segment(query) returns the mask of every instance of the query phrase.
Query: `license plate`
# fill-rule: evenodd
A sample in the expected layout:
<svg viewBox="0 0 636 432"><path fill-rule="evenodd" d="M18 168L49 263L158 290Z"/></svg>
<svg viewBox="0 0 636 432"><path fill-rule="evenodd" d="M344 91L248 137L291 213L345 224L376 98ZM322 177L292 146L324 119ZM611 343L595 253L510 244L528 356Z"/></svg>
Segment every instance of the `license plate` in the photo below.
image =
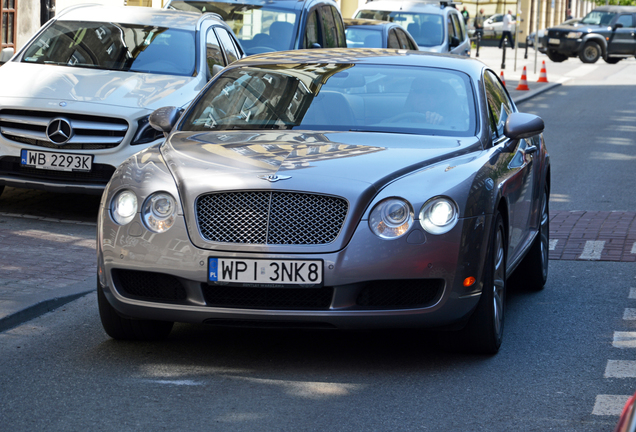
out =
<svg viewBox="0 0 636 432"><path fill-rule="evenodd" d="M271 260L249 259L209 258L209 271L208 280L212 283L217 283L256 287L287 286L294 286L315 287L322 286L323 278L323 262L319 260Z"/></svg>
<svg viewBox="0 0 636 432"><path fill-rule="evenodd" d="M560 39L554 38L550 38L548 42L549 44L558 45L560 44Z"/></svg>
<svg viewBox="0 0 636 432"><path fill-rule="evenodd" d="M23 149L21 152L21 165L41 169L64 171L80 171L89 172L92 168L92 155L82 155L62 153L35 151Z"/></svg>

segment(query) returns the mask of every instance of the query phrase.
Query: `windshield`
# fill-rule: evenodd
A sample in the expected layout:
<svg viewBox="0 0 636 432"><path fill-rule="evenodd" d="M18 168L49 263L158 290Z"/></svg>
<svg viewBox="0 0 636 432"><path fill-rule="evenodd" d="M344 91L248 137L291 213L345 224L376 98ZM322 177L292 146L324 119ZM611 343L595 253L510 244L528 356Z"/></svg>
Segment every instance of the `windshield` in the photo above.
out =
<svg viewBox="0 0 636 432"><path fill-rule="evenodd" d="M395 12L370 10L363 10L358 12L356 18L374 19L386 21L395 22L400 25L410 33L419 46L430 47L439 46L444 42L443 17L440 15L421 13Z"/></svg>
<svg viewBox="0 0 636 432"><path fill-rule="evenodd" d="M593 11L585 16L581 22L582 24L595 25L609 25L613 19L616 14L611 12Z"/></svg>
<svg viewBox="0 0 636 432"><path fill-rule="evenodd" d="M476 127L475 105L469 76L459 72L433 68L343 64L296 64L238 68L227 71L211 85L188 113L180 129L187 131L234 130L257 129L390 132L450 136L474 136Z"/></svg>
<svg viewBox="0 0 636 432"><path fill-rule="evenodd" d="M298 15L293 11L267 6L219 2L174 1L169 4L176 9L190 11L211 12L219 14L232 29L248 55L277 51L294 49L295 35L295 29Z"/></svg>
<svg viewBox="0 0 636 432"><path fill-rule="evenodd" d="M194 36L192 32L161 27L113 23L62 21L57 21L40 35L25 51L22 62L48 64L109 70L192 76L195 71L195 51Z"/></svg>

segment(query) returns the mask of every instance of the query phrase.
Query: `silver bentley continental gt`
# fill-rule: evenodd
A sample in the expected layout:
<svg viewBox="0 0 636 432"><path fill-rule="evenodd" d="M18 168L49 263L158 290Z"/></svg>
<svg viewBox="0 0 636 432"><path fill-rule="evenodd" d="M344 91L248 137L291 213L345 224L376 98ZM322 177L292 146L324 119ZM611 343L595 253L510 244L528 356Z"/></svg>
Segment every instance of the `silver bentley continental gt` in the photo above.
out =
<svg viewBox="0 0 636 432"><path fill-rule="evenodd" d="M544 123L538 116L520 113L495 73L477 60L411 51L337 49L263 54L240 60L213 79L184 112L172 106L154 111L149 123L168 134L167 140L132 156L117 169L102 198L98 226L98 294L100 317L107 334L116 339L156 339L168 336L174 322L249 326L359 329L382 328L434 328L454 331L471 352L497 353L503 336L507 279L515 270L535 290L545 286L548 270L550 163L542 134Z"/></svg>

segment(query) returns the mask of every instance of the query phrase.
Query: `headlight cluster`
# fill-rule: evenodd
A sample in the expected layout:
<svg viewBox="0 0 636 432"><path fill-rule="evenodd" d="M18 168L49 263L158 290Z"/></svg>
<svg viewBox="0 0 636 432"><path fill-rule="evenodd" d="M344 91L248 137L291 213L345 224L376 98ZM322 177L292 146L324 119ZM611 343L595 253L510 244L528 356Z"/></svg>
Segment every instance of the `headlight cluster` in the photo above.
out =
<svg viewBox="0 0 636 432"><path fill-rule="evenodd" d="M370 229L378 236L385 239L398 238L407 232L414 222L411 204L407 201L400 198L388 198L378 203L372 210L369 219ZM426 202L422 207L419 213L419 221L423 229L429 233L436 235L443 234L451 230L457 223L459 216L458 207L454 201L445 197L436 197Z"/></svg>
<svg viewBox="0 0 636 432"><path fill-rule="evenodd" d="M577 39L581 37L582 36L582 32L569 32L566 36L566 38L571 39Z"/></svg>
<svg viewBox="0 0 636 432"><path fill-rule="evenodd" d="M146 199L141 208L141 218L146 228L153 232L160 233L164 232L171 228L176 220L177 206L175 198L170 194L166 192L155 192ZM137 197L131 190L123 190L115 195L111 201L110 210L113 221L120 225L125 225L132 221L139 209Z"/></svg>

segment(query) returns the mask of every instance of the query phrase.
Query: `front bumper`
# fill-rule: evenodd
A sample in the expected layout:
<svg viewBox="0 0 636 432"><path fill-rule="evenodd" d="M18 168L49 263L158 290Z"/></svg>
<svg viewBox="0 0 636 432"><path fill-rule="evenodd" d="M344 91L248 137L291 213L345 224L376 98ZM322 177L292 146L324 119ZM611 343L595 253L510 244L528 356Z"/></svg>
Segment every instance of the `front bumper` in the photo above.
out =
<svg viewBox="0 0 636 432"><path fill-rule="evenodd" d="M551 43L549 41L557 38L544 38L544 42L545 50L562 54L566 55L569 57L573 57L577 56L583 44L581 39L576 39L558 38L559 44Z"/></svg>
<svg viewBox="0 0 636 432"><path fill-rule="evenodd" d="M381 240L371 233L365 221L360 224L346 247L341 250L322 254L275 254L251 253L245 248L230 253L198 248L190 241L182 218L165 234L153 234L146 230L138 218L126 226L116 226L102 207L98 221L98 264L99 280L107 299L120 314L133 318L195 323L302 326L352 329L375 328L437 327L454 325L466 319L477 304L481 291L482 272L491 216L463 219L445 236L433 236L414 226L411 233L393 241ZM208 257L279 259L318 259L324 262L324 287L318 288L237 288L208 285ZM471 275L478 282L466 288L462 281ZM162 287L157 291L136 290L141 286Z"/></svg>

